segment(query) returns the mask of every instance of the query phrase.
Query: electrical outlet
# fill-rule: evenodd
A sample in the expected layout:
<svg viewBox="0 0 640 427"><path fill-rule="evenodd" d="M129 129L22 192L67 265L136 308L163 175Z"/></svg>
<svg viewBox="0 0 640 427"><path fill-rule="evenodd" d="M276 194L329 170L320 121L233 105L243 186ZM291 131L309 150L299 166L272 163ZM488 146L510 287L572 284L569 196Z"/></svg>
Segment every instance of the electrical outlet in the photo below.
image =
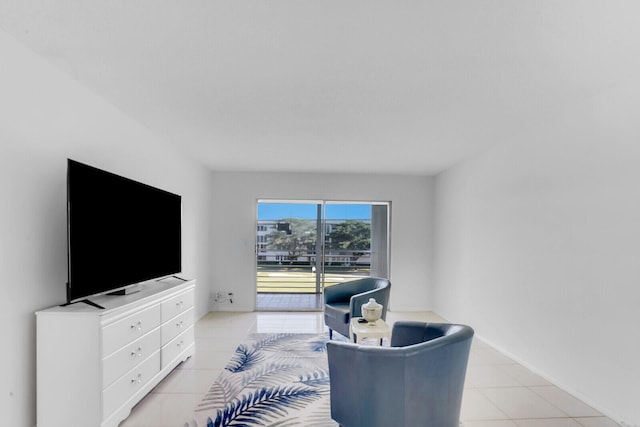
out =
<svg viewBox="0 0 640 427"><path fill-rule="evenodd" d="M226 302L233 303L233 298L234 294L231 292L216 292L214 296L213 295L213 300L217 303L222 303Z"/></svg>

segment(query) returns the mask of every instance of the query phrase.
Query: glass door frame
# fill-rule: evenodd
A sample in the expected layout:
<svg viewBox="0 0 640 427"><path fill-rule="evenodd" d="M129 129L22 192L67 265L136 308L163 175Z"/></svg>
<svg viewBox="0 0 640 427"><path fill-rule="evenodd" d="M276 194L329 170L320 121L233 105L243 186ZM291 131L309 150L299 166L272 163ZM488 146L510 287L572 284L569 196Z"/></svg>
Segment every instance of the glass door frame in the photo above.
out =
<svg viewBox="0 0 640 427"><path fill-rule="evenodd" d="M293 199L256 199L256 231L260 221L258 211L260 203L269 204L305 204L317 206L316 223L315 259L312 269L315 265L315 294L322 294L326 283L326 265L327 247L326 243L327 223L326 213L328 205L371 205L371 222L370 267L369 276L375 275L383 277L388 277L390 269L391 209L391 202L367 201L351 201L305 199L307 200ZM255 260L256 274L256 293L258 289L258 262L259 250L258 233L256 232ZM381 206L386 208L375 214L376 206ZM374 246L374 233L379 235ZM311 256L308 260L311 264Z"/></svg>

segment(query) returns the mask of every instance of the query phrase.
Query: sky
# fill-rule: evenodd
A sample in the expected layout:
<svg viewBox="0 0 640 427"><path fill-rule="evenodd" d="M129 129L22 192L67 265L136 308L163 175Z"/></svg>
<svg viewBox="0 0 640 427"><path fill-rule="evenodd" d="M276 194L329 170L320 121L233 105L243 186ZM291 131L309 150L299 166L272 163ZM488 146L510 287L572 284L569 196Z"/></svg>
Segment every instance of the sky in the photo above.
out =
<svg viewBox="0 0 640 427"><path fill-rule="evenodd" d="M287 203L258 203L258 220L277 220L291 217L295 218L310 219L315 219L317 214L317 204ZM326 219L371 219L371 205L367 204L326 204Z"/></svg>

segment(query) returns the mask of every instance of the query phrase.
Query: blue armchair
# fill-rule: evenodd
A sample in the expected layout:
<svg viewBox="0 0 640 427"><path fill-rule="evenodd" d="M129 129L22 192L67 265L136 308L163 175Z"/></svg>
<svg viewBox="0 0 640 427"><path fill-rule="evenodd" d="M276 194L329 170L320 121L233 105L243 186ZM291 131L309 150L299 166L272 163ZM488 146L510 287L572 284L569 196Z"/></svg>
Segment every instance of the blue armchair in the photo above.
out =
<svg viewBox="0 0 640 427"><path fill-rule="evenodd" d="M349 337L349 324L352 317L361 317L361 306L369 301L370 298L374 298L378 303L383 305L383 309L381 318L385 321L388 304L391 284L388 279L372 277L369 277L342 283L324 288L324 320L329 329L330 340L334 330L339 333L345 336Z"/></svg>
<svg viewBox="0 0 640 427"><path fill-rule="evenodd" d="M344 427L420 426L425 427L458 427L462 397L471 342L474 332L471 327L464 325L415 322L396 322L392 330L391 347L364 346L348 343L333 341L327 343L330 379L331 418Z"/></svg>

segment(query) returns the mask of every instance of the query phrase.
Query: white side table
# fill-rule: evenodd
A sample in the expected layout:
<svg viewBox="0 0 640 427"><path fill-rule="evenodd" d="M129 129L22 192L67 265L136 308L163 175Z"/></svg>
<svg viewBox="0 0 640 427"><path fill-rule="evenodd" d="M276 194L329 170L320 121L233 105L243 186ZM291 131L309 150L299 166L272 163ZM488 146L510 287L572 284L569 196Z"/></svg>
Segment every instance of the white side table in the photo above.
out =
<svg viewBox="0 0 640 427"><path fill-rule="evenodd" d="M381 319L377 320L374 324L366 323L359 323L358 321L362 317L355 317L351 319L349 331L350 340L355 343L360 343L363 339L370 338L380 339L379 340L381 346L383 338L391 339L391 328Z"/></svg>

